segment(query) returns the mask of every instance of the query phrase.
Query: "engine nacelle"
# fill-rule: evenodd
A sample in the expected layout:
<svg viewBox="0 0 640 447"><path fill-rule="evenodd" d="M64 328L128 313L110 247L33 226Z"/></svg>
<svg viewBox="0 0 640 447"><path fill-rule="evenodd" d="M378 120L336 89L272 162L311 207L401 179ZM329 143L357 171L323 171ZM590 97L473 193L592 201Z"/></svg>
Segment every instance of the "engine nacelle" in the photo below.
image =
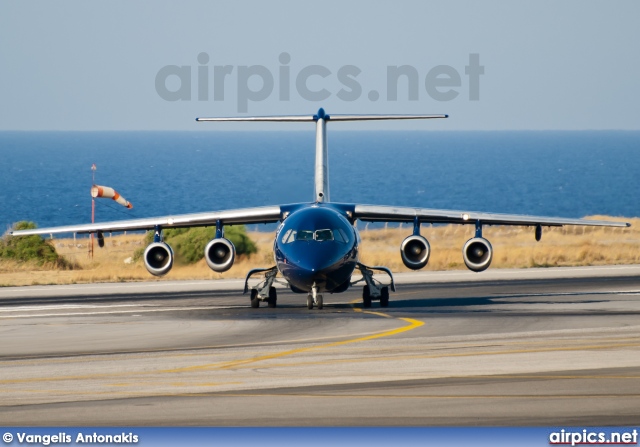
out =
<svg viewBox="0 0 640 447"><path fill-rule="evenodd" d="M235 261L235 256L236 252L235 247L232 242L225 238L217 238L210 241L205 248L204 256L207 264L212 270L221 273L230 269Z"/></svg>
<svg viewBox="0 0 640 447"><path fill-rule="evenodd" d="M144 252L143 258L146 269L154 276L164 276L171 270L174 258L172 249L169 245L163 242L154 242L147 247Z"/></svg>
<svg viewBox="0 0 640 447"><path fill-rule="evenodd" d="M490 242L486 239L480 237L476 237L467 241L464 245L462 250L464 262L469 269L475 272L481 272L487 269L491 263L493 255L493 250Z"/></svg>
<svg viewBox="0 0 640 447"><path fill-rule="evenodd" d="M420 235L413 235L404 239L401 245L400 251L402 260L405 266L411 269L416 270L423 268L427 265L430 255L430 246L427 239Z"/></svg>

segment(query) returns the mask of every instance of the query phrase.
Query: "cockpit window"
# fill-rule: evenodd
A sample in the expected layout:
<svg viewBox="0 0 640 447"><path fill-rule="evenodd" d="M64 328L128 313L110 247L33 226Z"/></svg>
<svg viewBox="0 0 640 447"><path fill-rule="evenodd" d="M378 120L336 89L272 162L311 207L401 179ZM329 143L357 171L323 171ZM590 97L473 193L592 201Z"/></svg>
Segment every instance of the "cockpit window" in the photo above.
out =
<svg viewBox="0 0 640 447"><path fill-rule="evenodd" d="M314 240L314 233L313 231L301 230L303 231L298 231L296 237L295 235L295 240L309 241Z"/></svg>
<svg viewBox="0 0 640 447"><path fill-rule="evenodd" d="M334 240L333 233L333 231L329 229L325 229L321 230L317 230L315 233L315 240L320 241L325 241Z"/></svg>
<svg viewBox="0 0 640 447"><path fill-rule="evenodd" d="M282 243L287 244L296 241L317 241L321 242L326 241L335 241L343 243L348 243L348 237L342 229L323 229L314 231L308 230L301 230L297 231L292 229L288 229L282 238Z"/></svg>
<svg viewBox="0 0 640 447"><path fill-rule="evenodd" d="M291 242L295 239L295 234L296 232L291 229L290 229L286 231L281 240L282 240L282 243L286 243L284 244Z"/></svg>
<svg viewBox="0 0 640 447"><path fill-rule="evenodd" d="M340 242L347 243L348 241L348 237L344 231L345 230L340 229L336 229L335 231L334 229L334 236L335 240Z"/></svg>

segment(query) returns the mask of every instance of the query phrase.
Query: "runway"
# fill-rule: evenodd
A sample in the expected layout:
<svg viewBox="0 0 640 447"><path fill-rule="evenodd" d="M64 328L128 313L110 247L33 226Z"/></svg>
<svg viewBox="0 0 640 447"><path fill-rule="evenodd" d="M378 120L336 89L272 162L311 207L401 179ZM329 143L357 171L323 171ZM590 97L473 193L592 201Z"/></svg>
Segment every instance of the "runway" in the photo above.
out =
<svg viewBox="0 0 640 447"><path fill-rule="evenodd" d="M0 288L0 425L251 426L385 426L440 425L533 426L640 425L640 267L622 267L512 271L426 273L398 275L398 293L392 294L390 308L361 308L361 287L326 297L324 310L306 310L305 297L278 288L278 308L251 309L239 281L211 281Z"/></svg>

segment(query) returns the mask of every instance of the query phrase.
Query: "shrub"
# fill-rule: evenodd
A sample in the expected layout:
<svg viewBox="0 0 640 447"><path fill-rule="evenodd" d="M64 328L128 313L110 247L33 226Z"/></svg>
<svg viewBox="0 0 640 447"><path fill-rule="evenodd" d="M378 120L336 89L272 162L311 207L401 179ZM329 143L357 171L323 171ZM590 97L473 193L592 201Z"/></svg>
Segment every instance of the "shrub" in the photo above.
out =
<svg viewBox="0 0 640 447"><path fill-rule="evenodd" d="M10 259L21 262L34 262L40 266L47 264L52 265L58 268L72 268L72 265L58 254L53 246L38 235L13 237L6 234L0 241L0 258ZM32 222L21 221L13 225L13 230L18 230L33 229L37 228L36 224Z"/></svg>
<svg viewBox="0 0 640 447"><path fill-rule="evenodd" d="M244 255L248 255L257 253L257 248L253 241L249 237L246 232L246 229L244 225L240 226L230 226L225 229L225 237L229 239L234 245L236 249L237 254Z"/></svg>
<svg viewBox="0 0 640 447"><path fill-rule="evenodd" d="M177 228L164 230L164 241L171 246L175 254L177 261L185 263L194 263L200 261L204 256L204 250L209 241L215 237L215 227L193 227L191 228ZM236 249L237 255L249 255L257 252L257 248L247 234L244 226L229 226L225 228L225 237L233 243ZM149 231L145 237L145 247L153 241L153 231ZM144 247L135 253L134 259L136 260L141 258L144 251Z"/></svg>

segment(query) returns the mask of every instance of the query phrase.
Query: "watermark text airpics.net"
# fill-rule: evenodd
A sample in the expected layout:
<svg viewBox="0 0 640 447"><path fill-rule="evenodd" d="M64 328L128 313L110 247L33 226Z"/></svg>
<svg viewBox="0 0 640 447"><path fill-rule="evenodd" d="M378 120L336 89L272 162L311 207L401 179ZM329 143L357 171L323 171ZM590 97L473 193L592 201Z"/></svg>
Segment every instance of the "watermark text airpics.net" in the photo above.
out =
<svg viewBox="0 0 640 447"><path fill-rule="evenodd" d="M238 66L215 64L207 53L203 52L197 56L197 65L167 65L159 69L155 78L155 88L158 95L166 101L210 101L236 100L238 113L248 113L250 103L275 98L280 101L290 101L293 94L306 101L324 101L334 96L340 100L348 102L357 101L365 94L369 101L385 100L392 102L400 100L417 101L421 100L450 101L457 99L480 100L480 76L485 73L485 67L480 64L480 56L476 53L469 54L467 63L459 69L449 65L414 66L410 65L389 65L382 68L385 72L386 85L362 85L363 74L361 69L354 65L344 65L336 69L318 65L309 65L293 70L291 56L286 52L279 55L277 68L270 68L263 65L242 65ZM340 87L331 92L330 87L337 80ZM237 88L234 95L228 91L233 87Z"/></svg>

